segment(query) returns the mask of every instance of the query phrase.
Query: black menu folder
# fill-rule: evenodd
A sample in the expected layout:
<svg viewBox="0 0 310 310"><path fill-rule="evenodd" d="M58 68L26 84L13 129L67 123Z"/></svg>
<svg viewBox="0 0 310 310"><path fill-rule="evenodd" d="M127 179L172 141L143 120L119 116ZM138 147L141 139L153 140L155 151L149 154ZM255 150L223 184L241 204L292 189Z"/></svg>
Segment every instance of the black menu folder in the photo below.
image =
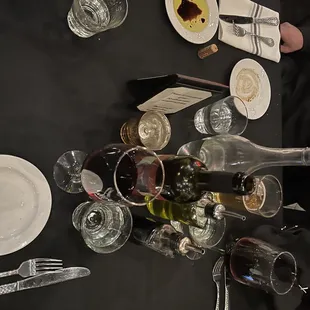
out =
<svg viewBox="0 0 310 310"><path fill-rule="evenodd" d="M137 101L137 106L140 111L158 111L166 114L175 113L183 109L199 102L207 99L216 93L222 93L230 88L225 85L211 81L193 77L177 74L171 74L162 76L138 79L128 82L128 88Z"/></svg>

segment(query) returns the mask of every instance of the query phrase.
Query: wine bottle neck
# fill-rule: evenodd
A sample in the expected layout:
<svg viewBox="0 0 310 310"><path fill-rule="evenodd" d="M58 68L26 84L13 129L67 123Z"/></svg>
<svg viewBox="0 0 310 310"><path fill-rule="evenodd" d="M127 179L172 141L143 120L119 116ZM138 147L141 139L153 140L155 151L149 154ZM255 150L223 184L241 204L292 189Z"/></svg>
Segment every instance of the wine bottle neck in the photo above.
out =
<svg viewBox="0 0 310 310"><path fill-rule="evenodd" d="M203 191L207 192L208 191L212 192L229 193L234 193L240 195L247 195L253 192L255 187L254 177L248 176L242 173L236 173L236 174L228 172L216 171L209 171L203 168L198 172L198 182L197 186Z"/></svg>
<svg viewBox="0 0 310 310"><path fill-rule="evenodd" d="M260 169L275 166L310 166L310 148L272 148L257 146L260 151L259 161L256 163L258 164L251 167L246 171L249 175L250 174Z"/></svg>

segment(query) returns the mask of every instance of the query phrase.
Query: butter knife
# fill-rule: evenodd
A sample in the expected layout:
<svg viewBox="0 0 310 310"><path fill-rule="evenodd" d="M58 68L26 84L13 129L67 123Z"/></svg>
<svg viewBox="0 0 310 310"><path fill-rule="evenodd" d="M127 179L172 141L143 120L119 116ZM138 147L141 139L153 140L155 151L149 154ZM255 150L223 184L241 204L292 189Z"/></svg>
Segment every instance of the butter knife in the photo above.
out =
<svg viewBox="0 0 310 310"><path fill-rule="evenodd" d="M74 267L70 268L65 268L54 272L50 272L46 273L13 283L2 285L0 287L0 295L7 294L19 291L30 289L47 286L83 277L90 275L90 270L86 268L78 267Z"/></svg>
<svg viewBox="0 0 310 310"><path fill-rule="evenodd" d="M222 20L229 23L242 24L253 24L251 23L258 24L264 24L274 26L278 26L279 24L279 19L276 17L256 18L244 16L230 15L224 15L222 14L219 16L221 20Z"/></svg>

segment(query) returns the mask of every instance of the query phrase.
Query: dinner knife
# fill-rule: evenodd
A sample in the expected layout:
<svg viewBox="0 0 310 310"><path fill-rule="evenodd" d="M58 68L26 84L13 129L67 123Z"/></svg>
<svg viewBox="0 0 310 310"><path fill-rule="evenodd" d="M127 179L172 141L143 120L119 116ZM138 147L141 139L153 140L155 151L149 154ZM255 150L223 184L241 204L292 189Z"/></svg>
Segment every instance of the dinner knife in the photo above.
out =
<svg viewBox="0 0 310 310"><path fill-rule="evenodd" d="M90 270L86 268L80 267L73 267L71 268L66 268L52 272L49 272L23 280L16 282L3 285L0 286L0 295L7 294L19 291L46 286L83 277L90 275Z"/></svg>
<svg viewBox="0 0 310 310"><path fill-rule="evenodd" d="M224 15L222 14L219 16L221 20L222 20L229 23L242 24L253 24L251 23L258 24L264 24L268 25L277 26L279 25L279 19L276 17L257 18L244 16L230 15Z"/></svg>
<svg viewBox="0 0 310 310"><path fill-rule="evenodd" d="M224 310L230 310L230 283L231 281L229 272L227 270L226 264L224 267L224 275L225 297L225 305Z"/></svg>

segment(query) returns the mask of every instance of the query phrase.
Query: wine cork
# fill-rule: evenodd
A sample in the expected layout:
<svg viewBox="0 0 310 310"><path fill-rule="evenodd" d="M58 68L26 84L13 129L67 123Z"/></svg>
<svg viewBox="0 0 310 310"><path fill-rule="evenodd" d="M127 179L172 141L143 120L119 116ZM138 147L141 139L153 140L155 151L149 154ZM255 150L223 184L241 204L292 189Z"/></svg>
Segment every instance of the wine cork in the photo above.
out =
<svg viewBox="0 0 310 310"><path fill-rule="evenodd" d="M203 59L217 52L218 52L218 48L216 44L211 44L213 45L210 45L199 50L198 53L198 57L201 59Z"/></svg>

